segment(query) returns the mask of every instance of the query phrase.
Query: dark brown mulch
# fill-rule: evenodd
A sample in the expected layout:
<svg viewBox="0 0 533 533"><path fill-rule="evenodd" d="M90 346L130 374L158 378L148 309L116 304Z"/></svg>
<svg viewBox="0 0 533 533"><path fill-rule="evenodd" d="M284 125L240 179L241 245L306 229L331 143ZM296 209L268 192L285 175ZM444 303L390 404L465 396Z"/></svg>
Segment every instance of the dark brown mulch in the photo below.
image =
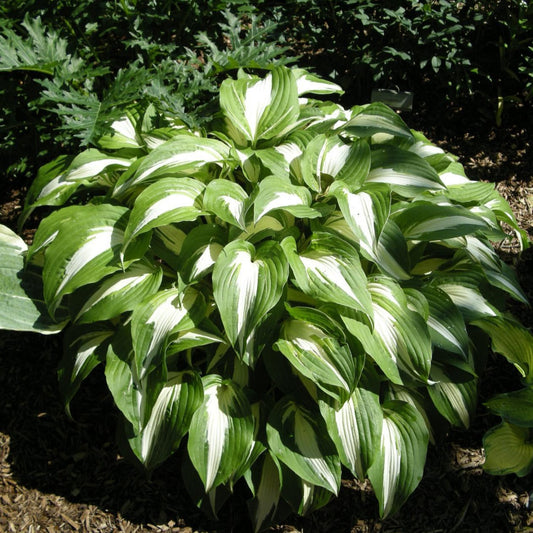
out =
<svg viewBox="0 0 533 533"><path fill-rule="evenodd" d="M178 459L174 457L148 479L120 456L114 438L115 414L102 374L94 373L86 382L72 405L74 422L65 415L58 393L55 369L61 350L60 339L22 333L0 332L0 531L11 532L164 532L251 532L244 508L237 498L223 510L218 521L208 519L197 510L182 485ZM386 532L390 533L487 532L533 532L533 477L491 477L483 472L482 434L496 421L480 407L470 431L451 431L430 448L424 477L419 486L398 514L384 521L378 519L377 504L368 483L361 483L346 476L338 498L324 508L305 518L290 516L272 532ZM533 236L533 154L526 128L527 120L510 116L504 128L484 127L466 118L466 113L458 112L439 127L427 127L427 122L436 122L420 114L405 117L410 125L421 130L446 149L460 156L470 177L496 182L499 191L510 201L522 227ZM498 392L520 387L515 371L502 358L493 358L481 386L481 401ZM533 249L519 256L515 242L501 251L515 265L524 289L533 301ZM23 193L13 183L0 207L0 222L13 226ZM528 307L514 305L513 310L528 327L533 327L533 315Z"/></svg>

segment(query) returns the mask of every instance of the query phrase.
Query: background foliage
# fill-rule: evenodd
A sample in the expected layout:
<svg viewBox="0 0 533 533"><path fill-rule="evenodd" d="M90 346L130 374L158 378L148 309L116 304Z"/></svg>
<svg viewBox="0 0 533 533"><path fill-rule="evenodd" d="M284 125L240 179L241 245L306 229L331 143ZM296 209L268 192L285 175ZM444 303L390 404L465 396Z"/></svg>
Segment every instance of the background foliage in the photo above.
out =
<svg viewBox="0 0 533 533"><path fill-rule="evenodd" d="M296 42L305 43L306 57L323 74L333 75L353 97L368 101L372 87L415 91L424 100L433 92L448 100L470 100L480 112L484 104L479 98L475 101L469 98L484 92L491 100L491 85L499 86L504 95L518 97L531 92L531 53L528 49L532 39L533 8L530 3L519 0L479 2L433 1L376 2L371 0L349 0L342 2L293 1L269 9L271 13L283 12L283 18L294 31L291 35Z"/></svg>
<svg viewBox="0 0 533 533"><path fill-rule="evenodd" d="M276 58L280 65L288 61L280 56L284 50L281 35L275 42L264 38L274 32L274 23L267 21L259 26L256 16L249 19L244 28L238 16L219 10L235 6L237 15L248 10L241 2L160 2L153 0L138 10L133 2L60 2L52 4L35 2L21 6L15 2L4 5L0 24L3 29L0 44L1 97L4 102L0 127L5 138L1 154L9 175L29 177L34 174L36 162L43 162L60 151L73 150L80 145L91 145L117 117L115 110L134 103L154 102L164 112L180 118L193 127L199 117L208 115L204 109L212 104L218 76L226 70L241 67L264 67ZM183 108L185 96L188 108Z"/></svg>
<svg viewBox="0 0 533 533"><path fill-rule="evenodd" d="M346 89L345 106L369 101L372 87L415 91L417 105L428 107L428 113L435 112L441 100L466 106L475 117L501 123L506 106L530 98L533 90L533 6L522 0L478 2L423 1L407 0L402 2L362 0L329 1L317 0L258 1L240 0L150 0L142 3L135 0L61 1L51 3L35 0L22 3L8 0L0 6L0 134L3 139L0 155L6 176L28 181L39 164L62 152L90 143L116 118L113 109L142 99L155 102L192 125L211 102L222 72L242 66L264 66L266 62L285 63L298 56L300 65L332 78Z"/></svg>

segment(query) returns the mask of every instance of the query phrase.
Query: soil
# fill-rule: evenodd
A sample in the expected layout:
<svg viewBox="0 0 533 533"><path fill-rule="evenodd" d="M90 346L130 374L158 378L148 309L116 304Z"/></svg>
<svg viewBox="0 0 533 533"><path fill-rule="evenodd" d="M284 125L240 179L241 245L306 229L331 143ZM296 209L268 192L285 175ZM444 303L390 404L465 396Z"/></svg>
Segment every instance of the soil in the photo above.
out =
<svg viewBox="0 0 533 533"><path fill-rule="evenodd" d="M82 387L72 406L73 421L66 416L59 397L55 368L61 352L61 338L0 331L0 532L7 532L188 532L251 532L242 500L237 497L223 509L218 520L206 518L194 505L183 487L176 458L172 458L148 478L120 456L115 443L115 412L102 375L95 371ZM290 516L269 531L311 533L344 532L423 533L458 532L533 532L533 475L520 478L513 476L493 477L483 472L482 434L498 421L484 410L482 402L495 393L519 388L518 373L500 357L492 357L480 388L480 407L469 431L451 430L440 439L438 445L430 447L424 476L419 486L397 514L385 520L379 520L377 504L369 483L356 481L346 473L339 496L327 506L305 518ZM527 127L532 111L522 107L505 116L507 121L501 128L469 118L466 110L443 109L447 120L438 120L425 109L404 117L410 126L423 131L430 139L459 156L471 178L492 181L511 204L522 228L533 237L533 153ZM533 302L533 248L520 255L516 241L500 249L502 256L516 267L523 288ZM14 227L25 190L12 182L0 202L0 222ZM529 327L533 327L533 314L527 306L513 305L512 310ZM439 123L439 128L427 124Z"/></svg>

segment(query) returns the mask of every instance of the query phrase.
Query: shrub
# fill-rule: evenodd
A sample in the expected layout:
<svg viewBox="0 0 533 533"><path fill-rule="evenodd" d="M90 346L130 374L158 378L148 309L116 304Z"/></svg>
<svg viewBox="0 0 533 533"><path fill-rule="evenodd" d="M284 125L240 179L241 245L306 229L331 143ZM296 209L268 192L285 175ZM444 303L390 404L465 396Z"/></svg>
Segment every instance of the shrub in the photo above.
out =
<svg viewBox="0 0 533 533"><path fill-rule="evenodd" d="M453 99L459 95L466 95L471 89L473 75L472 44L475 27L479 20L479 7L472 2L450 2L446 0L420 2L412 0L402 2L365 0L349 0L326 3L315 0L290 0L280 5L264 5L265 14L282 13L281 19L290 29L291 39L296 42L295 47L305 53L305 60L319 72L333 77L349 90L352 103L364 101L370 97L371 90L375 87L416 91L419 101L432 100L426 96L437 91L442 99Z"/></svg>
<svg viewBox="0 0 533 533"><path fill-rule="evenodd" d="M332 77L349 91L346 100L351 105L368 99L373 88L409 90L416 93L416 99L434 112L441 101L463 105L467 109L474 109L476 116L488 116L500 126L504 109L509 104L526 101L531 97L532 81L533 4L520 0L511 0L451 2L447 0L424 1L352 0L325 3L318 0L288 0L282 3L265 1L256 3L263 16L280 20L291 43L292 51L301 54L306 66L312 66L320 74Z"/></svg>
<svg viewBox="0 0 533 533"><path fill-rule="evenodd" d="M250 513L257 532L288 508L303 514L324 505L339 490L342 464L355 476L372 480L382 517L397 511L422 478L428 441L435 439L442 424L468 427L476 405L477 381L488 342L522 371L530 399L533 347L531 334L501 310L505 295L526 302L512 270L494 253L491 242L507 238L501 223L513 229L524 246L527 242L508 205L489 183L470 182L458 161L406 126L398 114L378 103L346 109L337 104L304 96L342 92L338 86L300 70L276 67L261 77L240 71L237 79L225 79L220 88L220 110L203 129L191 129L175 118L160 116L152 108L128 108L109 134L75 157L62 156L42 167L28 194L21 222L40 206L58 207L41 221L30 247L6 228L0 238L2 249L0 327L49 333L65 329L65 353L59 365L59 382L67 408L83 380L100 365L118 410L120 442L150 471L178 451L188 487L198 504L217 512L238 482L248 484ZM526 431L516 416L486 437L489 463L523 475L530 467L533 455ZM506 446L521 452L510 457Z"/></svg>

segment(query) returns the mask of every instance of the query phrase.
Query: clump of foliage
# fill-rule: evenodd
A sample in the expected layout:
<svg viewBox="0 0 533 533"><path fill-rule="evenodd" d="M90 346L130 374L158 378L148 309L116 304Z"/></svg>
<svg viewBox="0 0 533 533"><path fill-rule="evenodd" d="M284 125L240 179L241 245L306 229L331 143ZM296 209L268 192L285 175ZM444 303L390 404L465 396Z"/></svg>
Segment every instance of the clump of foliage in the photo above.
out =
<svg viewBox="0 0 533 533"><path fill-rule="evenodd" d="M59 365L59 381L67 409L81 383L95 368L102 367L119 414L120 442L150 471L176 452L182 457L184 480L198 504L217 513L238 483L248 485L250 515L257 532L289 509L302 514L321 507L339 491L342 465L360 479L370 478L383 516L396 512L422 478L428 442L437 438L443 424L468 427L476 405L477 382L489 342L521 371L527 388L503 401L525 406L533 396L533 336L501 308L507 295L525 303L526 299L511 269L494 253L491 242L507 238L501 223L513 228L524 246L528 244L509 207L490 184L469 181L458 161L406 126L397 114L379 102L349 109L307 96L342 92L340 87L301 70L278 67L261 76L243 72L220 85L220 111L201 129L190 128L174 116L160 116L152 106L130 108L96 144L74 157L62 156L42 167L28 194L21 222L40 206L58 207L41 222L30 247L5 227L0 236L2 251L0 327L49 333L65 329L65 353ZM489 405L508 420L486 437L489 469L524 474L533 463L529 423L497 398Z"/></svg>

